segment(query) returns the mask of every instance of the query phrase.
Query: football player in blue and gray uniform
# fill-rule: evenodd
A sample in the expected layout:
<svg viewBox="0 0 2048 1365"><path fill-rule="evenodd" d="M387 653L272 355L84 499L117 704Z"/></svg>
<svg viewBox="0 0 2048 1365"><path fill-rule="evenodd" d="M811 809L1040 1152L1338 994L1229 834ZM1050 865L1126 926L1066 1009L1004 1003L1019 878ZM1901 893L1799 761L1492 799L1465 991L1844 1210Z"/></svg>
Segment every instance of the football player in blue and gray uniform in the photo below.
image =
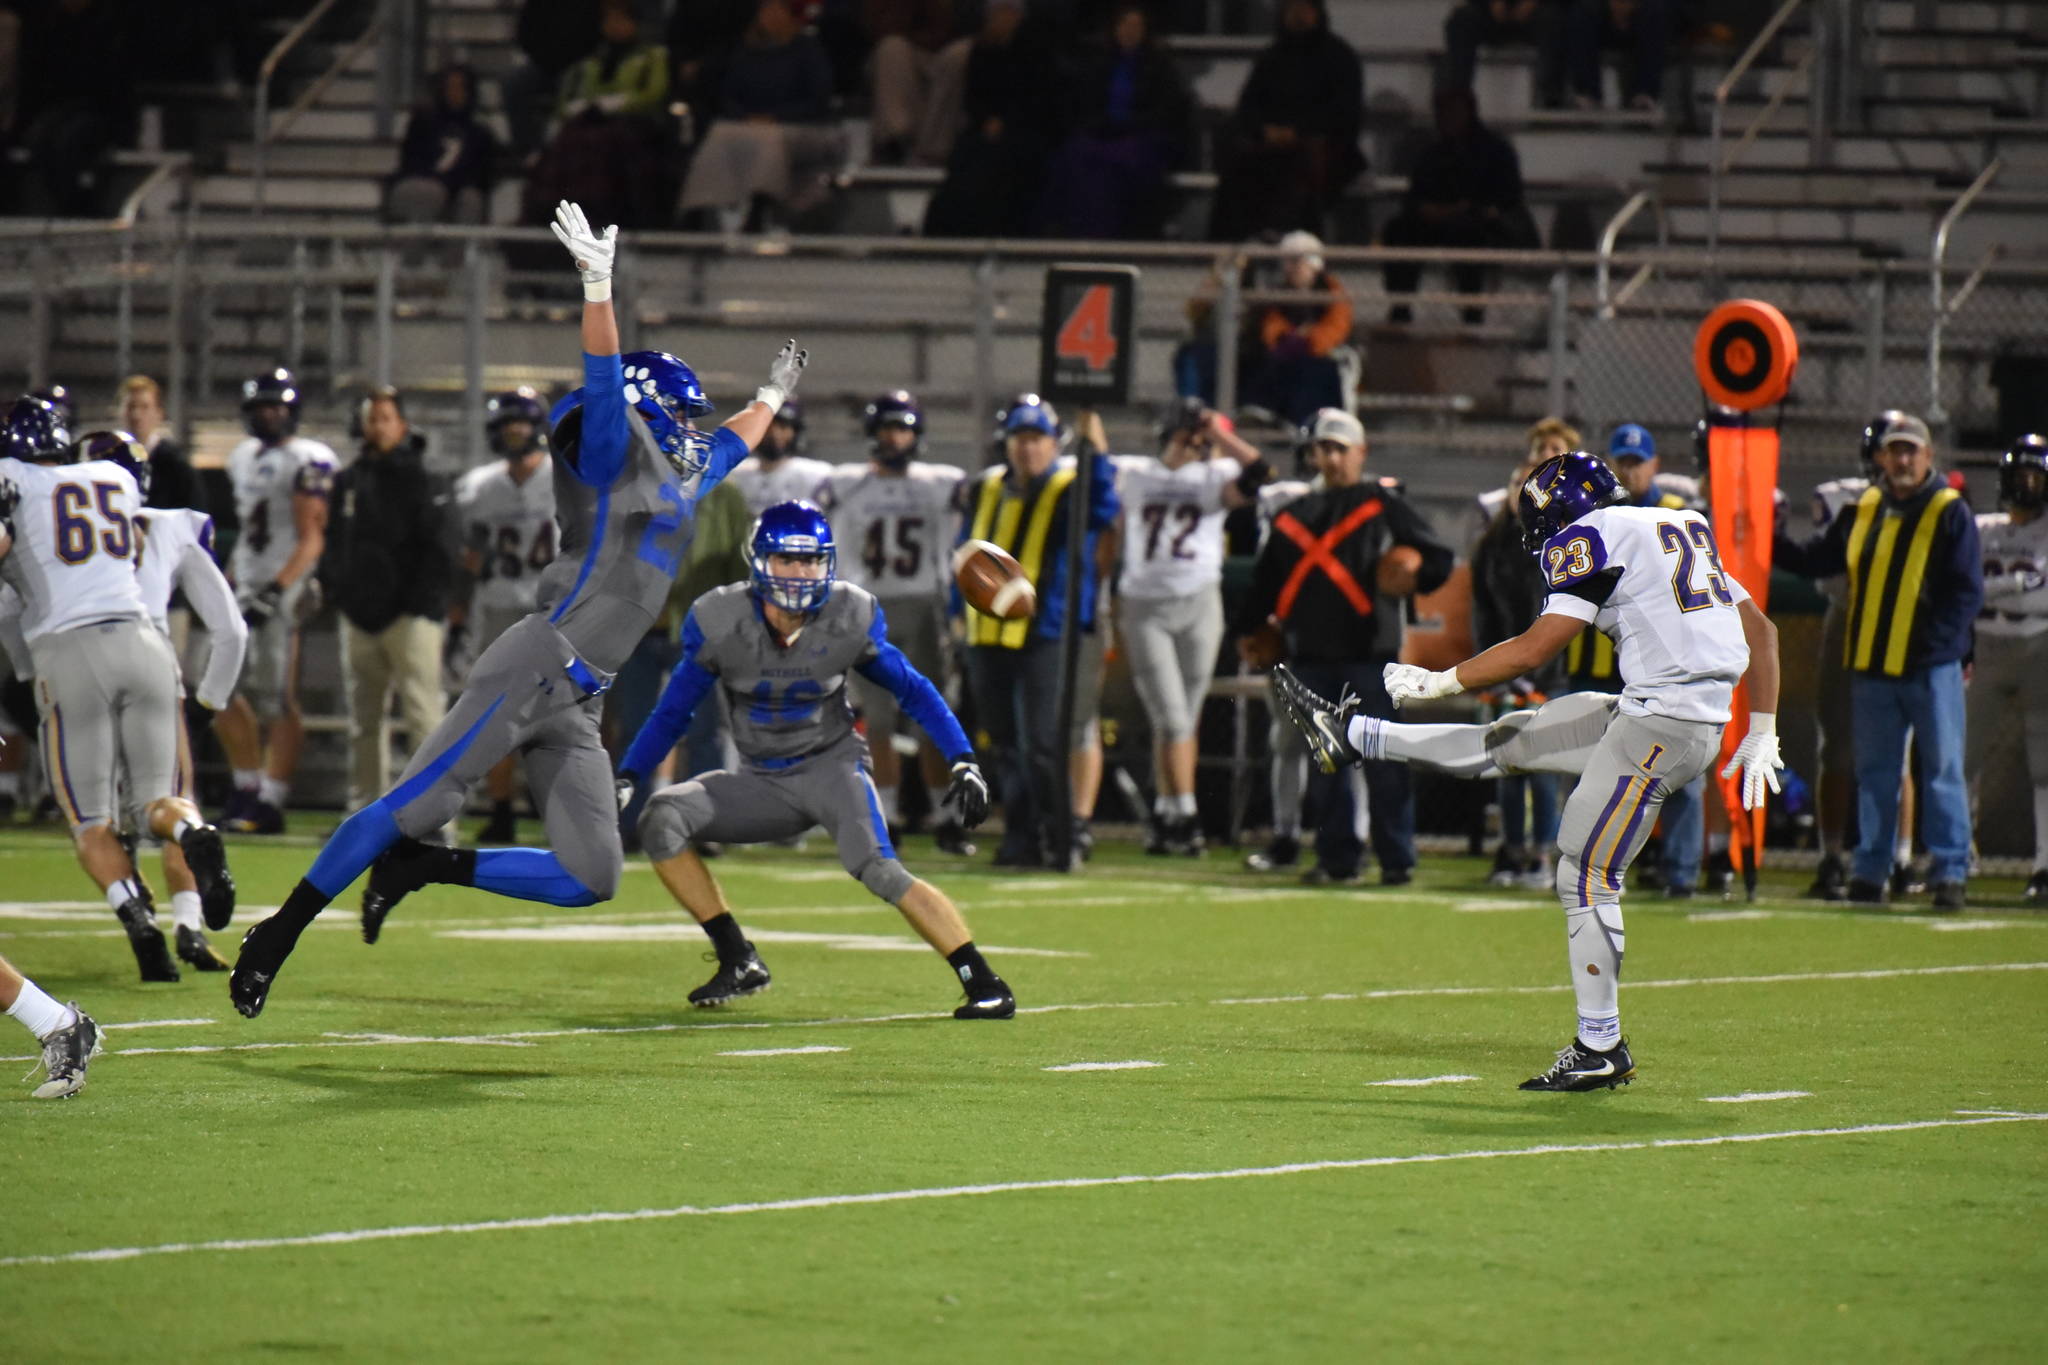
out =
<svg viewBox="0 0 2048 1365"><path fill-rule="evenodd" d="M967 737L934 685L888 640L885 616L874 595L835 578L836 559L830 523L814 504L791 500L764 510L750 541L751 582L718 588L697 601L682 628L683 655L657 706L621 762L617 788L621 808L679 738L697 706L722 687L743 765L664 788L649 801L639 824L640 838L664 884L710 935L720 964L713 978L688 996L694 1005L711 1006L764 990L771 979L691 841L762 844L820 825L831 833L845 869L875 895L897 907L922 938L947 959L968 995L956 1019L1007 1019L1016 1012L1013 994L981 957L958 910L941 890L911 875L896 857L846 690L849 672L886 689L939 746L952 765L948 799L969 829L988 813L988 790Z"/></svg>
<svg viewBox="0 0 2048 1365"><path fill-rule="evenodd" d="M366 869L372 870L362 903L363 938L374 943L385 918L407 893L430 882L471 885L507 896L567 906L591 905L614 895L623 864L609 762L599 739L599 707L614 673L661 612L692 535L696 503L748 455L796 384L808 357L791 342L783 347L755 399L715 433L700 432L692 421L712 408L688 365L664 352L621 354L610 283L617 228L594 234L579 207L564 202L552 228L577 262L587 298L582 321L585 385L555 406L552 448L561 554L542 574L538 609L501 635L476 661L466 688L391 791L345 820L276 914L250 929L231 980L232 1003L248 1018L262 1012L272 982L306 925ZM550 848L451 849L417 842L457 815L469 789L506 755L518 752L549 834Z"/></svg>

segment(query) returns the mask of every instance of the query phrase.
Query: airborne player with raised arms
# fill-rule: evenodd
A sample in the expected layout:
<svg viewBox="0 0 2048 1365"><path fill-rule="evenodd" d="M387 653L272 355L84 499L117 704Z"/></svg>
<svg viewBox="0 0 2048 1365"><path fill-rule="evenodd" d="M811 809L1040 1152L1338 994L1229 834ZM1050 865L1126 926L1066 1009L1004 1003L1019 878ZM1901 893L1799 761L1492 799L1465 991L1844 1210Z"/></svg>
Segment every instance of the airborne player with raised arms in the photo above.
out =
<svg viewBox="0 0 2048 1365"><path fill-rule="evenodd" d="M591 905L614 895L623 864L610 767L598 731L601 697L622 662L660 614L692 536L696 502L745 458L797 383L808 355L787 342L753 401L713 434L700 432L691 420L712 410L691 368L666 352L621 354L610 293L617 228L594 234L579 207L563 202L552 226L582 274L586 301L582 321L585 385L555 407L553 453L561 554L542 574L539 609L508 630L477 660L465 690L389 792L346 819L276 914L250 929L230 983L233 1003L248 1018L260 1014L277 973L307 925L366 869L372 870L362 903L363 937L374 943L385 918L407 893L429 883L470 885L515 898L568 906ZM504 756L521 753L552 848L449 849L417 842L456 815L469 789Z"/></svg>

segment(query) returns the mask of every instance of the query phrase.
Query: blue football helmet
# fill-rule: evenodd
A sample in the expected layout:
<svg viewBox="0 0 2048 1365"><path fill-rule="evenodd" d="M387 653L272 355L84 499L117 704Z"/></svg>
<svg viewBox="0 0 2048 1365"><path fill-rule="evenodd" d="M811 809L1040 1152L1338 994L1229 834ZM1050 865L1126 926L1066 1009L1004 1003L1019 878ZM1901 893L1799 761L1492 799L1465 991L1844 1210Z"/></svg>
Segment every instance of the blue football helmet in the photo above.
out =
<svg viewBox="0 0 2048 1365"><path fill-rule="evenodd" d="M127 470L135 480L142 499L146 501L151 490L151 473L148 453L133 434L118 430L104 430L85 433L74 442L74 462L80 463L99 460L111 461Z"/></svg>
<svg viewBox="0 0 2048 1365"><path fill-rule="evenodd" d="M1518 512L1525 548L1534 553L1554 534L1595 509L1628 501L1628 495L1604 461L1584 451L1574 451L1545 460L1526 478L1518 495Z"/></svg>
<svg viewBox="0 0 2048 1365"><path fill-rule="evenodd" d="M68 427L58 407L47 399L25 394L12 404L0 428L0 456L47 464L70 463L75 457Z"/></svg>
<svg viewBox="0 0 2048 1365"><path fill-rule="evenodd" d="M641 415L673 468L686 479L703 472L709 466L710 436L696 429L691 419L714 411L690 365L668 352L638 351L621 355L625 401ZM557 403L550 415L556 427L583 403L583 389L579 387Z"/></svg>
<svg viewBox="0 0 2048 1365"><path fill-rule="evenodd" d="M2048 438L2030 433L2019 438L2001 459L1999 467L1999 499L2004 506L2026 509L2038 509L2048 504Z"/></svg>
<svg viewBox="0 0 2048 1365"><path fill-rule="evenodd" d="M278 440L295 433L299 421L302 396L290 371L281 366L246 380L242 383L240 406L246 429L260 440ZM287 414L281 430L274 435L258 430L255 418L256 410L272 404L283 406Z"/></svg>
<svg viewBox="0 0 2048 1365"><path fill-rule="evenodd" d="M1057 439L1061 430L1058 415L1052 405L1035 393L1021 393L1005 411L1000 424L1002 432L1006 435L1022 430L1035 430Z"/></svg>
<svg viewBox="0 0 2048 1365"><path fill-rule="evenodd" d="M753 587L758 597L792 612L811 613L822 607L831 592L836 571L836 552L829 520L820 508L805 500L781 502L764 510L750 537L749 558ZM825 569L821 578L778 577L770 571L770 556L798 557L822 560Z"/></svg>

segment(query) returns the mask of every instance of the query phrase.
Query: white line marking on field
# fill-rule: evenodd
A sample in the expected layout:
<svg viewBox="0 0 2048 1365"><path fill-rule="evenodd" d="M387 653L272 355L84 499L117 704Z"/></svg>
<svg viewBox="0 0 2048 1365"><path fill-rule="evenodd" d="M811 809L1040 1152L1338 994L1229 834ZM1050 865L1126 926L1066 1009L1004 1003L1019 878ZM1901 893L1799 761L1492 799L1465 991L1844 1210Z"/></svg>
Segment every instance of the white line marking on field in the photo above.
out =
<svg viewBox="0 0 2048 1365"><path fill-rule="evenodd" d="M1546 908L1555 904L1554 897L1531 898L1518 900L1498 899L1470 899L1457 901L1451 907L1454 911L1462 913L1494 913L1527 911Z"/></svg>
<svg viewBox="0 0 2048 1365"><path fill-rule="evenodd" d="M437 930L436 937L477 941L569 943L608 943L697 940L703 931L694 923L673 922L648 924L585 923L485 929L457 928ZM755 943L815 945L843 951L928 952L928 945L910 936L780 930L753 930L750 936ZM1087 952L991 945L984 950L1013 956L1075 958L1091 956Z"/></svg>
<svg viewBox="0 0 2048 1365"><path fill-rule="evenodd" d="M508 1219L341 1230L303 1235L154 1244L0 1258L0 1268L85 1262L99 1263L195 1252L238 1252L336 1245L451 1235L668 1220L681 1218L785 1212L1042 1191L1206 1182L1520 1157L1669 1150L2048 1121L2048 1114L2019 1114L1866 1124L1848 1127L1583 1144L1547 1144L1529 1147L1320 1160L1261 1167L1005 1182L815 1196L722 1205L592 1211Z"/></svg>
<svg viewBox="0 0 2048 1365"><path fill-rule="evenodd" d="M727 1057L761 1057L839 1053L844 1053L851 1050L845 1047L821 1045L795 1047L723 1051L716 1055Z"/></svg>
<svg viewBox="0 0 2048 1365"><path fill-rule="evenodd" d="M1718 1103L1742 1103L1759 1102L1811 1097L1811 1092L1795 1090L1764 1092L1744 1092L1732 1095L1712 1097L1703 1097L1705 1102Z"/></svg>
<svg viewBox="0 0 2048 1365"><path fill-rule="evenodd" d="M1960 932L2003 929L2013 927L2018 927L2016 922L1992 919L1972 919L1970 920L1928 920L1923 923L1928 930L1939 932Z"/></svg>
<svg viewBox="0 0 2048 1365"><path fill-rule="evenodd" d="M1775 918L1775 912L1761 909L1733 910L1693 912L1686 914L1687 921L1698 923L1710 923L1767 920Z"/></svg>
<svg viewBox="0 0 2048 1365"><path fill-rule="evenodd" d="M148 1028L196 1026L214 1024L216 1020L209 1018L181 1018L175 1019L145 1020L120 1023L99 1023L101 1031Z"/></svg>
<svg viewBox="0 0 2048 1365"><path fill-rule="evenodd" d="M2017 1111L2002 1109L1959 1109L1952 1112L1959 1115L1982 1116L2017 1117L2025 1117L2024 1111Z"/></svg>
<svg viewBox="0 0 2048 1365"><path fill-rule="evenodd" d="M436 1043L524 1048L534 1046L531 1042L513 1038L484 1035L456 1036L422 1036L375 1032L354 1033L330 1032L322 1036L345 1042L366 1045L394 1045L424 1043Z"/></svg>
<svg viewBox="0 0 2048 1365"><path fill-rule="evenodd" d="M91 901L78 900L74 901L14 901L0 902L0 918L13 919L73 919L103 917L112 913L104 900Z"/></svg>
<svg viewBox="0 0 2048 1365"><path fill-rule="evenodd" d="M1145 1069L1161 1067L1162 1063L1150 1060L1135 1059L1133 1060L1102 1062L1081 1062L1043 1067L1042 1070L1050 1072L1088 1072Z"/></svg>
<svg viewBox="0 0 2048 1365"><path fill-rule="evenodd" d="M1442 1084L1458 1083L1477 1080L1477 1076L1457 1074L1447 1074L1423 1078L1398 1078L1365 1083L1369 1086L1386 1087L1421 1087Z"/></svg>
<svg viewBox="0 0 2048 1365"><path fill-rule="evenodd" d="M1304 1003L1315 1001L1352 1002L1391 999L1555 994L1572 991L1571 984L1546 985L1391 988L1365 992L1181 1001L1122 1001L1080 1002L1022 1007L1019 1015L1117 1010ZM808 1020L744 1020L515 1031L446 1039L431 1037L408 1041L472 1041L626 1035L710 1030L839 1027L950 1019L949 1011L836 1017ZM1630 983L1630 989L1788 984L2048 970L2048 962L1947 965L1943 966L1639 981ZM112 1049L108 1056L131 1056L381 1045L383 1035L353 1036L316 1040ZM37 1055L0 1056L0 1062L37 1060Z"/></svg>

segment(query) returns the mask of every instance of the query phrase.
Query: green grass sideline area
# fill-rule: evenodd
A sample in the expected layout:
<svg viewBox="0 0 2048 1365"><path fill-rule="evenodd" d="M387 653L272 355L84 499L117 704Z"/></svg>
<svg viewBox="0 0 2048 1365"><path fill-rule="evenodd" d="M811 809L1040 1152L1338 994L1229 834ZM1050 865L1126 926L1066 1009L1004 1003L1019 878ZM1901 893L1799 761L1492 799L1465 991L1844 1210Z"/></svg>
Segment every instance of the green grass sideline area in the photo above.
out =
<svg viewBox="0 0 2048 1365"><path fill-rule="evenodd" d="M1805 874L1771 874L1758 904L1633 902L1623 1018L1641 1069L1633 1087L1585 1096L1519 1094L1572 1027L1558 908L1548 895L1486 889L1481 861L1432 858L1411 888L1311 891L1239 871L1235 856L1169 862L1106 849L1084 876L1017 878L943 858L911 840L910 866L949 887L1027 1011L1011 1024L955 1023L946 968L825 856L756 850L715 864L776 977L773 991L717 1014L687 1008L705 947L636 859L614 904L562 912L442 888L407 901L374 949L356 939L351 893L306 938L257 1022L234 1016L220 975L147 988L57 833L0 834L0 953L115 1028L79 1099L0 1098L0 1285L10 1357L25 1360L963 1361L1545 1360L1596 1352L1636 1359L2037 1360L2048 1262L2048 917L2017 910L2018 884L1980 883L1961 919L1850 913L1795 899ZM304 870L312 841L232 846L245 907L222 950ZM25 1068L31 1043L9 1022L0 1052Z"/></svg>

